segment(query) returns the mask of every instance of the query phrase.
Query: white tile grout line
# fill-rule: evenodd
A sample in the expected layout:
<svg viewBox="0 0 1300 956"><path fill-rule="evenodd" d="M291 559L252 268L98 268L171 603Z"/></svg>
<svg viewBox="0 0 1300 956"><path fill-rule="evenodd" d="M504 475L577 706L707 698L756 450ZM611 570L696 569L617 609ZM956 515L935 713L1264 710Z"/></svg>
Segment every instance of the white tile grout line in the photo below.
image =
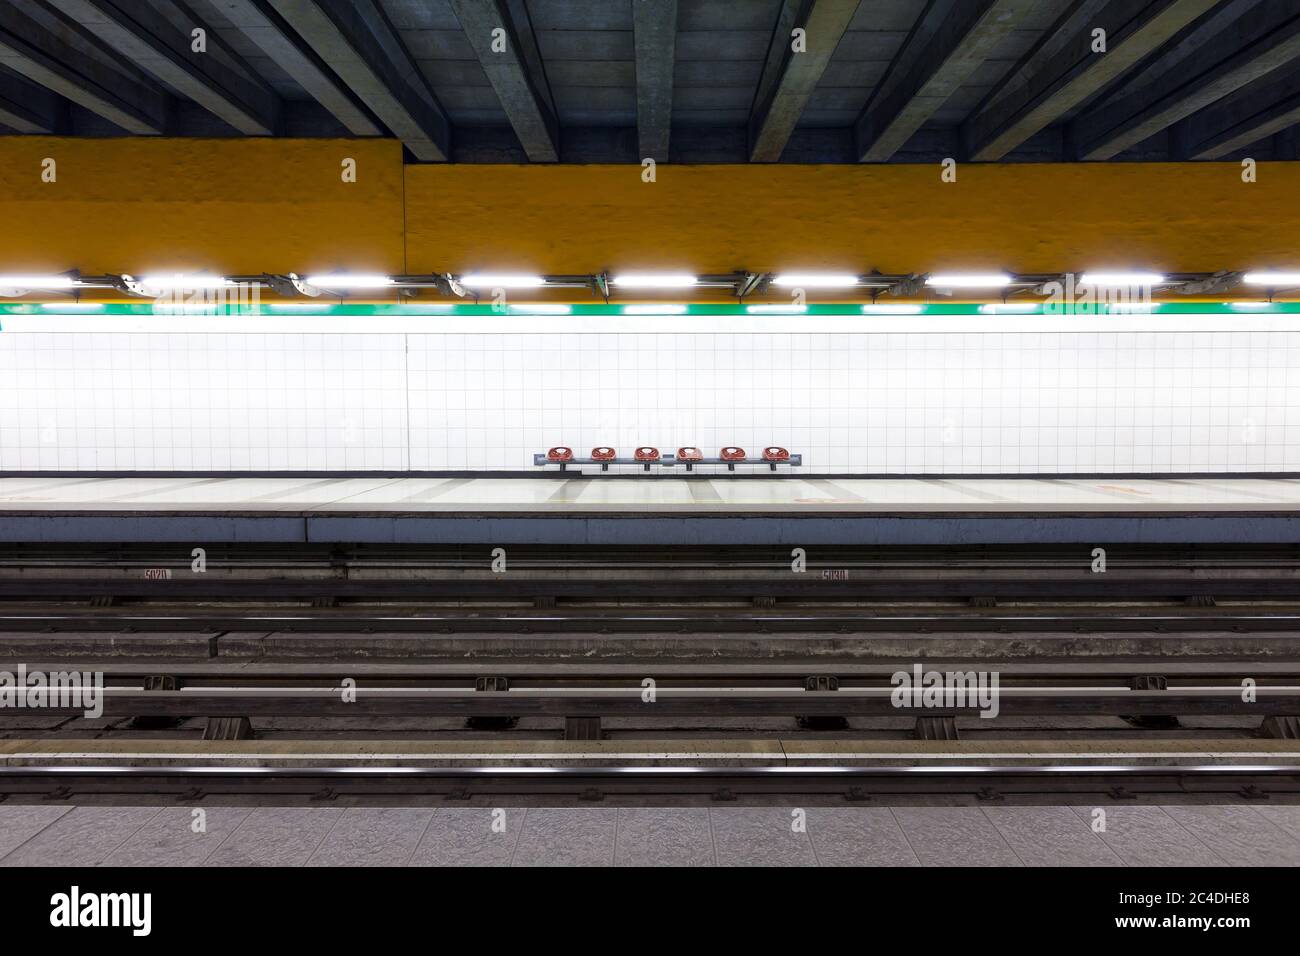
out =
<svg viewBox="0 0 1300 956"><path fill-rule="evenodd" d="M408 867L412 865L412 861L423 842L434 819L442 808L436 807L432 807L418 838L414 842L403 866Z"/></svg>
<svg viewBox="0 0 1300 956"><path fill-rule="evenodd" d="M229 838L235 832L241 827L251 814L254 808L244 808L232 807L228 809L243 809L243 813L225 835L204 856L198 865L205 865ZM226 809L219 807L215 807L211 809Z"/></svg>
<svg viewBox="0 0 1300 956"><path fill-rule="evenodd" d="M617 867L620 818L620 808L614 807L614 825L612 855L609 866Z"/></svg>
<svg viewBox="0 0 1300 956"><path fill-rule="evenodd" d="M1224 865L1232 865L1208 845L1189 830L1181 825L1176 818L1166 810L1164 806L1156 805L1156 809L1176 827L1190 838L1194 842L1200 845L1212 856L1219 860Z"/></svg>
<svg viewBox="0 0 1300 956"><path fill-rule="evenodd" d="M276 807L272 806L255 806L250 808L237 826L232 829L204 860L205 864L230 840L239 832L258 811L265 810L308 809L327 809L322 808Z"/></svg>
<svg viewBox="0 0 1300 956"><path fill-rule="evenodd" d="M1250 806L1249 809L1256 815L1285 836L1290 843L1300 845L1300 838L1290 832L1261 812L1262 808L1257 806Z"/></svg>
<svg viewBox="0 0 1300 956"><path fill-rule="evenodd" d="M804 836L807 841L813 856L814 863L817 868L822 868L822 864L816 846L816 841L814 838L814 833L815 827L807 826L809 815L807 809L804 809L805 817L805 829Z"/></svg>
<svg viewBox="0 0 1300 956"><path fill-rule="evenodd" d="M328 828L311 852L299 866L304 867L310 864L311 861L320 850L333 832L349 811L355 807L349 808L341 808L341 811ZM328 811L336 808L306 808L309 809Z"/></svg>
<svg viewBox="0 0 1300 956"><path fill-rule="evenodd" d="M718 854L715 831L713 825L713 807L705 807L706 811L709 829L710 840L713 853L713 865L715 868L721 866L721 862Z"/></svg>
<svg viewBox="0 0 1300 956"><path fill-rule="evenodd" d="M988 826L991 827L994 832L1011 853L1021 866L1029 866L1026 862L1011 844L995 821L990 816L986 807L981 806L977 808Z"/></svg>
<svg viewBox="0 0 1300 956"><path fill-rule="evenodd" d="M521 844L527 822L527 818L528 808L524 808L522 817L519 826L519 831L511 847L510 857L507 866L513 869L519 845Z"/></svg>
<svg viewBox="0 0 1300 956"><path fill-rule="evenodd" d="M0 862L14 853L44 831L76 809L76 807L66 806L62 808L63 812L52 818L42 825L27 838L22 841L0 857Z"/></svg>
<svg viewBox="0 0 1300 956"><path fill-rule="evenodd" d="M993 831L997 837L1010 853L1012 857L1018 861L1021 866L1027 866L1024 860L1019 855L1006 837L989 816L985 807L979 806L970 809L977 809L985 822Z"/></svg>
<svg viewBox="0 0 1300 956"><path fill-rule="evenodd" d="M1157 810L1176 827L1188 835L1196 843L1200 845L1213 856L1220 859L1221 863L1227 863L1184 828L1158 805L1152 804L1142 804L1135 807L1114 806L1113 810L1140 809L1153 809ZM1110 832L1108 828L1100 837L1116 854L1120 856L1118 849L1111 845ZM1082 806L1077 804L1070 806L1071 811L1082 819ZM1137 865L1149 866L1149 863L1130 864L1128 860L1121 856L1124 866Z"/></svg>
<svg viewBox="0 0 1300 956"><path fill-rule="evenodd" d="M989 812L988 806L980 806L980 810L984 815L984 817L1002 839L1002 843L1006 844L1015 858L1020 861L1022 866L1034 866L1038 864L1032 864L1023 857L1006 836L1002 828ZM1120 859L1118 854L1096 835L1086 821L1076 818L1072 809L1070 815L1080 826L1087 827L1089 838L1096 840L1106 852L1110 853L1122 867L1126 862ZM1038 805L1029 805L1025 806L1008 806L1008 810L1021 809L1036 809ZM1066 864L1072 866L1075 864Z"/></svg>
<svg viewBox="0 0 1300 956"><path fill-rule="evenodd" d="M159 806L151 817L145 820L133 830L96 864L96 866L102 866L119 850L131 839L141 831L146 826L158 819L165 810Z"/></svg>
<svg viewBox="0 0 1300 956"><path fill-rule="evenodd" d="M78 809L86 809L86 807L72 806L65 808L65 812L51 820L3 856L7 858L55 824L67 818ZM121 847L142 828L152 822L165 808L158 807L152 816L142 822L111 850L105 855L103 860L92 865L99 866ZM97 807L93 809L147 809L149 808L123 807Z"/></svg>
<svg viewBox="0 0 1300 956"><path fill-rule="evenodd" d="M926 866L920 859L911 840L901 822L896 815L894 806L884 808L889 812L890 817L911 853L913 858L918 866Z"/></svg>
<svg viewBox="0 0 1300 956"><path fill-rule="evenodd" d="M1190 809L1217 809L1240 808L1248 811L1265 824L1265 830L1275 830L1282 835L1286 842L1300 850L1300 841L1290 833L1263 814L1259 812L1260 807L1247 804L1222 804L1218 805L1191 805ZM1177 819L1162 804L1161 809L1177 823ZM1180 810L1184 808L1180 806L1173 805Z"/></svg>

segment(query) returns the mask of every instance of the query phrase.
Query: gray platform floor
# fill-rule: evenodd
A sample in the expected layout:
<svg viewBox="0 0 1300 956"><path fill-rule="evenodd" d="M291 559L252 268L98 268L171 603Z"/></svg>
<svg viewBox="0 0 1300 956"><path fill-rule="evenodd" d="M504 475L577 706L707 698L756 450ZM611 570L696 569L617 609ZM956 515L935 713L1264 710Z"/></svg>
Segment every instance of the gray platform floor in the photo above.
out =
<svg viewBox="0 0 1300 956"><path fill-rule="evenodd" d="M295 514L511 512L537 514L585 512L685 513L770 512L780 513L985 512L1261 511L1300 510L1300 481L1283 478L1093 478L1089 479L981 478L677 478L670 476L623 478L582 477L560 478L286 478L228 477L89 478L74 474L56 478L0 478L0 512L218 513Z"/></svg>
<svg viewBox="0 0 1300 956"><path fill-rule="evenodd" d="M333 542L403 544L791 545L1072 544L1277 543L1300 541L1300 478L1005 478L631 477L416 477L314 478L201 477L123 478L77 476L0 478L0 542Z"/></svg>
<svg viewBox="0 0 1300 956"><path fill-rule="evenodd" d="M0 865L152 866L575 865L1024 866L1300 866L1300 806L1106 806L1103 832L1095 831L1093 807L1067 806L789 808L785 807L683 808L204 808L206 832L194 832L194 809L187 807L0 806Z"/></svg>

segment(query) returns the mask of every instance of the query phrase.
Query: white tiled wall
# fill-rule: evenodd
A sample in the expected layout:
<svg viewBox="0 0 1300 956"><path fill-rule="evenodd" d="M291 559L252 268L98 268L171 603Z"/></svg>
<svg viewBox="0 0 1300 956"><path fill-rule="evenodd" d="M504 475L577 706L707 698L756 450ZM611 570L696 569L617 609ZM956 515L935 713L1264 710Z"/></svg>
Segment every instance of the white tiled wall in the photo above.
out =
<svg viewBox="0 0 1300 956"><path fill-rule="evenodd" d="M1300 332L1242 332L594 334L170 334L0 333L0 470L371 470L514 469L530 467L532 453L560 443L582 451L603 443L628 451L644 442L661 448L782 445L805 456L806 471L973 473L1300 470Z"/></svg>

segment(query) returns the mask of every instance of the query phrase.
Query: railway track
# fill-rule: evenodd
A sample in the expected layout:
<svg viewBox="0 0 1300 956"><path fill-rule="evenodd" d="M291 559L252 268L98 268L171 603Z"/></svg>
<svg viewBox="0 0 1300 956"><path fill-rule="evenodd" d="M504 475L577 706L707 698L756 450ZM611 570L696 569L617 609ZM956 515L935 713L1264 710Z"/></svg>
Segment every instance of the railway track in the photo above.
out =
<svg viewBox="0 0 1300 956"><path fill-rule="evenodd" d="M106 662L88 658L24 666L28 672L98 672L104 685L98 696L101 719L206 719L207 739L242 739L252 735L254 722L274 717L364 722L376 718L445 718L463 721L470 728L511 727L521 719L549 721L563 727L565 739L600 739L604 719L634 719L654 725L691 718L706 728L730 721L787 718L817 729L847 729L854 720L914 718L913 733L920 738L957 739L959 718L981 728L1007 718L1119 717L1140 728L1171 729L1180 717L1250 719L1262 737L1300 737L1300 662L1110 662L1062 664L984 661L877 662L852 665L830 663L677 665L646 661L617 665L454 662L376 663L193 662L158 659ZM87 711L82 699L46 702L40 716L75 721ZM923 683L933 678L940 692L933 699L924 697ZM92 734L103 733L99 723L82 725Z"/></svg>
<svg viewBox="0 0 1300 956"><path fill-rule="evenodd" d="M201 570L195 570L194 549L172 546L0 546L0 601L114 599L120 601L258 600L363 602L496 601L809 601L814 603L937 600L1023 601L1030 600L1300 601L1300 548L1115 548L1102 560L1085 548L980 547L775 549L690 547L666 549L513 546L508 549L415 547L304 546L297 548L261 546L204 549Z"/></svg>
<svg viewBox="0 0 1300 956"><path fill-rule="evenodd" d="M0 547L0 628L19 630L189 629L220 630L272 627L278 630L547 633L744 632L763 633L912 631L1163 630L1286 631L1300 624L1300 550L1293 547L1125 549L1111 555L1103 573L1083 549L1007 547L821 549L794 562L783 548L510 548L508 562L494 570L491 550L462 548L305 546L213 549L202 571L193 570L189 550L158 546L105 547Z"/></svg>
<svg viewBox="0 0 1300 956"><path fill-rule="evenodd" d="M396 722L433 740L544 741L596 748L665 730L687 742L722 733L742 747L774 720L804 739L907 740L961 747L1002 723L1033 739L1092 746L1111 740L1182 740L1193 750L1210 738L1286 744L1300 736L1300 548L1126 550L1098 574L1072 549L837 549L797 574L784 550L511 549L509 572L495 575L476 548L245 548L209 553L207 571L193 573L186 554L155 547L0 550L0 658L32 669L98 671L104 678L102 718L87 721L80 706L45 706L40 715L58 722L40 741L129 745L140 738L226 747L335 740L351 727L372 741ZM582 766L583 756L539 766L331 765L325 753L310 766L240 765L173 760L164 768L144 754L94 760L0 757L0 793L21 800L203 794L219 799L573 798L765 799L778 795L840 800L904 794L1017 799L1064 793L1289 797L1300 790L1300 755L1169 765L1119 757L1110 765L1002 766L974 748L945 765L833 764L764 766ZM989 699L972 696L899 708L893 677L919 663L928 672L997 676L995 717ZM18 748L11 713L0 712L0 731Z"/></svg>
<svg viewBox="0 0 1300 956"><path fill-rule="evenodd" d="M758 717L779 716L900 717L891 687L878 687L791 691L775 688L702 686L657 688L653 702L645 699L641 687L555 687L479 692L473 688L419 687L286 687L207 687L171 690L106 687L103 692L105 717L302 716L550 717L598 720L602 717ZM1171 690L1120 689L1105 687L1003 687L998 690L1000 713L1007 716L1148 715L1244 715L1264 717L1300 714L1300 684L1258 687L1256 699L1244 704L1240 686L1193 687ZM979 716L992 709L972 700L968 703L938 704L924 711L931 717ZM79 705L43 707L42 714L52 717L76 717L86 709Z"/></svg>

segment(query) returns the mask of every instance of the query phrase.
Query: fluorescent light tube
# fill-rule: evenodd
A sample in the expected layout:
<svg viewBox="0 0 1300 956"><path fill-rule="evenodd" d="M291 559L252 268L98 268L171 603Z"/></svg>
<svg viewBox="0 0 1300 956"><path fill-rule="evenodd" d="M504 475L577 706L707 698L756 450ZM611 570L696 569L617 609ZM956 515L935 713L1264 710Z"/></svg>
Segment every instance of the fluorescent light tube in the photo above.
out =
<svg viewBox="0 0 1300 956"><path fill-rule="evenodd" d="M531 304L509 305L509 314L570 314L572 310L571 305L549 304Z"/></svg>
<svg viewBox="0 0 1300 956"><path fill-rule="evenodd" d="M856 275L844 274L830 274L797 273L777 275L773 280L773 284L786 287L827 288L836 288L853 287L858 285L859 280Z"/></svg>
<svg viewBox="0 0 1300 956"><path fill-rule="evenodd" d="M226 314L224 304L214 300L209 302L162 303L157 301L153 306L154 314L210 314L217 315Z"/></svg>
<svg viewBox="0 0 1300 956"><path fill-rule="evenodd" d="M981 305L979 309L980 313L991 314L1031 313L1041 309L1040 303L999 303Z"/></svg>
<svg viewBox="0 0 1300 956"><path fill-rule="evenodd" d="M688 306L681 304L664 304L662 305L630 305L622 307L622 315L670 315L685 314Z"/></svg>
<svg viewBox="0 0 1300 956"><path fill-rule="evenodd" d="M1006 286L1012 282L1012 278L1004 273L989 274L938 274L927 277L926 286L948 288L993 288Z"/></svg>
<svg viewBox="0 0 1300 956"><path fill-rule="evenodd" d="M48 302L40 305L42 310L63 313L85 313L98 312L104 309L104 303Z"/></svg>
<svg viewBox="0 0 1300 956"><path fill-rule="evenodd" d="M1300 285L1300 272L1266 272L1245 273L1243 281L1249 284L1271 286L1287 286Z"/></svg>
<svg viewBox="0 0 1300 956"><path fill-rule="evenodd" d="M459 277L458 282L463 286L471 288L535 288L545 285L545 280L542 276L522 274L471 274Z"/></svg>
<svg viewBox="0 0 1300 956"><path fill-rule="evenodd" d="M0 275L0 288L21 289L38 289L42 290L51 289L70 288L77 284L72 277L61 275Z"/></svg>
<svg viewBox="0 0 1300 956"><path fill-rule="evenodd" d="M140 284L148 289L167 290L189 290L225 288L237 284L222 276L174 274L168 275L157 274L145 276L139 280Z"/></svg>
<svg viewBox="0 0 1300 956"><path fill-rule="evenodd" d="M1145 286L1156 285L1164 282L1166 278L1163 274L1139 272L1126 273L1116 272L1088 272L1081 275L1079 281L1088 285L1115 286Z"/></svg>
<svg viewBox="0 0 1300 956"><path fill-rule="evenodd" d="M385 275L337 273L338 274L322 274L307 276L303 281L308 285L326 289L367 289L388 287L394 283L391 277Z"/></svg>
<svg viewBox="0 0 1300 956"><path fill-rule="evenodd" d="M899 303L897 304L866 304L861 307L861 311L865 314L882 314L887 315L920 314L923 310L923 305L912 303Z"/></svg>
<svg viewBox="0 0 1300 956"><path fill-rule="evenodd" d="M611 284L631 288L681 288L695 286L698 281L696 276L685 274L632 273L614 276L610 280Z"/></svg>

